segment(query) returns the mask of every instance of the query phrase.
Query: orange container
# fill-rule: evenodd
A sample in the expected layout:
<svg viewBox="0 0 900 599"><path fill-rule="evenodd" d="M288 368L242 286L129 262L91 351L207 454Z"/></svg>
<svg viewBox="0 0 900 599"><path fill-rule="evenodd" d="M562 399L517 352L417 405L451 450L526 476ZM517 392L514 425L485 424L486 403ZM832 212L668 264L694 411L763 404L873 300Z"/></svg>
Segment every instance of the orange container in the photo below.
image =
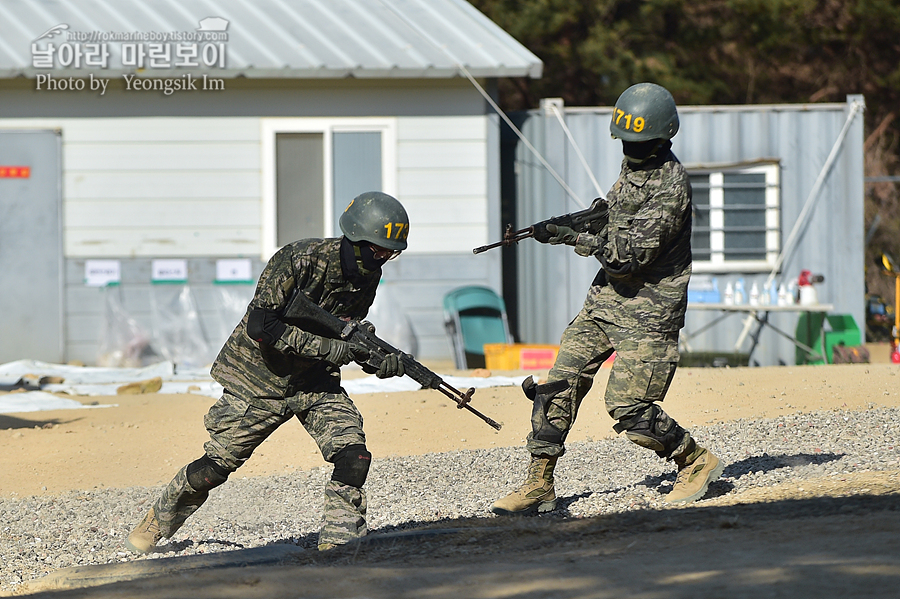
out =
<svg viewBox="0 0 900 599"><path fill-rule="evenodd" d="M552 367L559 349L558 345L499 344L498 344L485 344L484 346L486 368L492 370L547 370Z"/></svg>

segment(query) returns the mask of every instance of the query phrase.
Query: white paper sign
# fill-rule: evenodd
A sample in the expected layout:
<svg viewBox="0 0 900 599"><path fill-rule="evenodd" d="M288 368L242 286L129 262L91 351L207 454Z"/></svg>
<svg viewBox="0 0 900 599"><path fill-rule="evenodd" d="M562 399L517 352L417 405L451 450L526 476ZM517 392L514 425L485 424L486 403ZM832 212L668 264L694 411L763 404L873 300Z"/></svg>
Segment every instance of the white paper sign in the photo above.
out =
<svg viewBox="0 0 900 599"><path fill-rule="evenodd" d="M183 259L158 259L152 261L152 281L187 281L187 261Z"/></svg>
<svg viewBox="0 0 900 599"><path fill-rule="evenodd" d="M86 260L85 265L85 282L86 286L101 287L111 283L120 283L120 262L117 260Z"/></svg>
<svg viewBox="0 0 900 599"><path fill-rule="evenodd" d="M221 259L216 261L216 281L248 281L252 280L251 265L250 259Z"/></svg>

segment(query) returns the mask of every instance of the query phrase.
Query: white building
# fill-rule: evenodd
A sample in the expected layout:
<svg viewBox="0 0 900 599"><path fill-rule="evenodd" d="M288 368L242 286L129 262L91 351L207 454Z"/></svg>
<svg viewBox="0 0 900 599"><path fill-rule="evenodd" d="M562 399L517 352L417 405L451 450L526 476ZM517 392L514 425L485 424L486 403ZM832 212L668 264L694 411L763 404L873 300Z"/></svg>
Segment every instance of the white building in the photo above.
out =
<svg viewBox="0 0 900 599"><path fill-rule="evenodd" d="M168 3L91 0L34 0L4 9L0 25L0 277L2 310L0 362L23 358L96 363L101 342L119 328L166 329L170 338L191 345L194 332L203 336L213 356L222 338L222 296L222 267L251 282L277 247L299 238L338 235L337 218L352 196L376 188L398 197L410 213L409 251L385 268L384 284L413 323L420 358L449 358L450 350L442 327L441 298L452 287L477 283L501 290L500 255L472 256L471 248L491 241L500 229L500 122L467 74L493 94L497 77L540 77L542 62L464 0L190 0ZM113 296L109 287L94 286L104 272L119 284ZM126 313L110 312L109 299Z"/></svg>

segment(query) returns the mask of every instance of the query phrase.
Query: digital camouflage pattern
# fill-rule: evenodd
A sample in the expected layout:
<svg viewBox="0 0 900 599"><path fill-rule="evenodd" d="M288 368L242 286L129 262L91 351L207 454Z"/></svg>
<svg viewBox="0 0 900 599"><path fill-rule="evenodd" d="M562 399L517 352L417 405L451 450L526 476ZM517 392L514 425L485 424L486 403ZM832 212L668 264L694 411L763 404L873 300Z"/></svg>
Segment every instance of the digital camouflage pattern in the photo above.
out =
<svg viewBox="0 0 900 599"><path fill-rule="evenodd" d="M644 416L652 404L663 400L674 375L679 355L677 349L677 334L631 331L593 317L586 309L582 309L563 334L558 355L547 379L547 384L562 380L567 381L568 387L554 395L547 405L546 418L556 428L566 433L572 428L583 399L591 388L596 374L603 362L616 352L605 393L605 408L612 418L620 420ZM527 447L532 455L559 456L565 451L563 445L535 439L533 432L528 435ZM684 437L668 457L677 455L690 446L691 436L685 431ZM661 408L655 417L667 424L671 419Z"/></svg>
<svg viewBox="0 0 900 599"><path fill-rule="evenodd" d="M575 250L579 255L601 257L608 262L632 267L626 274L613 276L601 269L591 286L581 311L563 333L559 352L546 384L564 380L568 382L567 388L554 394L547 406L547 420L564 433L569 430L601 364L616 351L616 355L605 394L606 411L617 421L655 421L665 429L675 425L677 434L684 433L676 447L666 447L663 457L675 457L693 447L690 435L659 408L651 409L654 403L664 399L678 362L678 332L683 325L687 302L687 287L691 273L691 187L686 173L668 145L659 157L637 167L623 159L620 176L608 194L609 220L607 227L598 234L578 234ZM563 445L537 439L532 431L526 444L533 455L559 456L564 452ZM533 421L534 431L539 430L539 422Z"/></svg>
<svg viewBox="0 0 900 599"><path fill-rule="evenodd" d="M621 277L606 276L601 270L590 289L585 304L592 316L634 331L677 332L683 327L687 301L687 286L690 278L692 257L690 248L692 207L690 182L685 170L670 149L660 158L640 167L634 167L624 159L620 175L608 194L609 220L606 231L598 235L579 234L575 250L579 255L599 257L602 252L609 261L633 265L632 272Z"/></svg>
<svg viewBox="0 0 900 599"><path fill-rule="evenodd" d="M365 490L345 484L331 479L327 484L325 490L325 503L323 524L319 534L318 546L323 550L331 546L342 545L366 535L368 531L366 521L367 502Z"/></svg>
<svg viewBox="0 0 900 599"><path fill-rule="evenodd" d="M198 492L191 487L187 480L187 466L183 466L165 488L153 507L160 529L163 538L170 538L199 507L201 507L208 497L208 492Z"/></svg>
<svg viewBox="0 0 900 599"><path fill-rule="evenodd" d="M296 416L319 446L324 458L330 462L338 451L350 445L364 445L363 418L349 397L341 391L337 393L301 392L286 400L288 410L284 415L259 408L227 391L211 408L203 420L211 439L204 444L205 453L221 467L233 473L249 458L253 451L281 425ZM164 537L168 538L207 500L208 492L198 492L189 485L186 465L176 475L153 506ZM365 502L363 497L361 509L358 497L347 491L329 499L328 490L335 481L331 481L326 489L325 519L330 529L347 530L360 528L359 519L365 517ZM342 497L350 497L342 504Z"/></svg>
<svg viewBox="0 0 900 599"><path fill-rule="evenodd" d="M341 265L340 238L301 240L285 246L270 259L260 277L255 294L244 316L220 352L212 368L212 377L226 388L222 396L210 409L203 420L211 439L204 444L205 454L223 469L233 472L249 459L253 451L281 425L295 416L316 442L325 460L331 462L337 452L349 445L365 445L362 416L342 388L339 368L322 360L321 337L290 325L273 347L262 346L246 334L249 312L257 307L281 312L295 292L305 293L310 300L336 316L354 319L364 319L372 303L381 274L379 270L347 280ZM352 530L365 535L365 496L362 490L330 481L327 487L324 518L326 535L346 543ZM190 486L185 465L176 475L153 506L164 537L169 538L207 499L209 490L199 492Z"/></svg>
<svg viewBox="0 0 900 599"><path fill-rule="evenodd" d="M378 270L350 281L345 278L341 267L340 238L300 240L283 247L269 260L260 277L255 294L244 316L222 348L211 370L212 377L232 393L245 398L252 404L275 412L284 413L287 408L284 399L293 395L300 389L311 390L319 386L322 379L339 371L321 360L321 337L290 325L274 347L261 346L247 335L246 328L250 311L258 307L281 312L296 290L302 290L310 300L335 316L357 320L364 318L373 302L381 274Z"/></svg>

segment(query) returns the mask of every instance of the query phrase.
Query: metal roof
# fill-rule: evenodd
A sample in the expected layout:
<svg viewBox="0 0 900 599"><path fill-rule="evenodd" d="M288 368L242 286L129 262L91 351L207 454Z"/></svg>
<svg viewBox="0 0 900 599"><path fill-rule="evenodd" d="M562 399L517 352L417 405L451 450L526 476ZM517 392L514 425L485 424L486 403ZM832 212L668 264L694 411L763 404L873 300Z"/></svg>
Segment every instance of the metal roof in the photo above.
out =
<svg viewBox="0 0 900 599"><path fill-rule="evenodd" d="M537 57L465 0L0 0L0 77L33 76L40 74L81 77L135 73L148 76L204 72L223 77L284 78L447 78L463 75L461 64L475 77L540 77L543 64Z"/></svg>

